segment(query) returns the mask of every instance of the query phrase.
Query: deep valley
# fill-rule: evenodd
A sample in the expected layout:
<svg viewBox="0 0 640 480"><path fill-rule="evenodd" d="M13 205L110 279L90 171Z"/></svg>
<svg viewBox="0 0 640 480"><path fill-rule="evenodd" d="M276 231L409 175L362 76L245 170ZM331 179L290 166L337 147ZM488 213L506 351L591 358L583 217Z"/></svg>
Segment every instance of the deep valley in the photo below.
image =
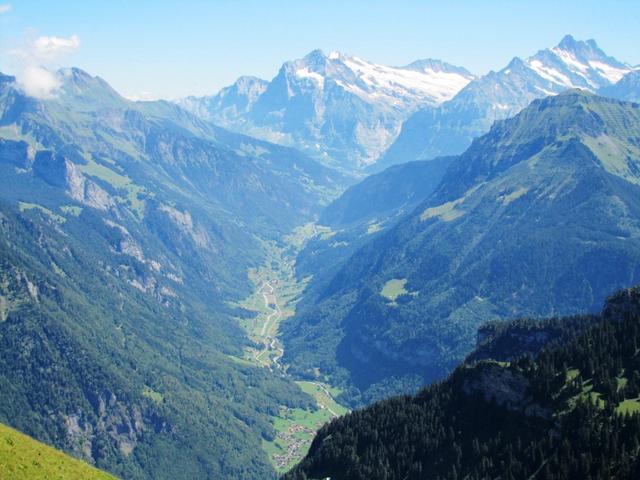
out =
<svg viewBox="0 0 640 480"><path fill-rule="evenodd" d="M392 51L381 47L371 58L308 47L301 7L252 4L238 21L239 6L226 2L187 2L169 16L164 5L124 5L120 36L86 12L105 6L61 1L59 14L49 6L23 2L19 5L0 4L0 25L13 40L0 46L0 97L0 478L187 480L193 479L504 480L635 479L640 472L640 66L610 56L594 41L553 34L556 46L528 51L484 15L493 35L505 35L499 48L480 47L492 37L452 28L475 71L435 58L406 59L416 51L415 40L396 43L397 65L378 62ZM44 14L56 27L66 15L87 26L82 36L57 37L29 32L18 42L13 21L28 10L34 20ZM339 42L347 38L335 13L355 7L312 6ZM384 2L374 2L345 29L366 28ZM141 79L182 95L129 92ZM397 39L414 27L403 4L404 20L389 26ZM135 65L113 71L111 52L118 51ZM73 56L96 72L61 65ZM391 35L385 28L366 38L374 44ZM602 43L630 54L608 33ZM128 39L127 48L95 43ZM143 43L149 57L136 53L134 37ZM212 69L208 55L228 55ZM145 35L129 32L145 18ZM640 12L622 1L614 11ZM256 70L228 80L247 64ZM505 62L502 54L518 47L518 55ZM445 51L445 41L432 43L433 52ZM214 76L221 88L201 87ZM445 27L419 25L420 34ZM111 72L115 87L96 73ZM106 55L81 56L85 47ZM173 69L152 75L164 63Z"/></svg>

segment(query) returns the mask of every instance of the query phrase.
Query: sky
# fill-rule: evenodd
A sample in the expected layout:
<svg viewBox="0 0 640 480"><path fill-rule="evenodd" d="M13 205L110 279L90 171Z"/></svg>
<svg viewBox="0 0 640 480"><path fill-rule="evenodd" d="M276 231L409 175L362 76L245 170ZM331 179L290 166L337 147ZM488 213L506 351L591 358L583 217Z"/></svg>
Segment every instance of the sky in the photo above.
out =
<svg viewBox="0 0 640 480"><path fill-rule="evenodd" d="M583 40L594 38L606 53L633 65L640 65L640 0L557 0L553 1L489 0L446 1L310 0L216 0L210 1L88 0L76 1L0 0L0 72L14 74L29 72L42 66L51 69L63 66L76 66L105 79L119 92L131 98L178 98L190 95L212 94L241 75L252 75L272 79L283 62L300 57L317 48L351 54L385 65L403 65L420 58L436 58L465 67L477 75L502 68L515 56L526 57L540 49L556 45L566 33ZM47 83L55 80L42 75L32 84L33 89L48 88Z"/></svg>

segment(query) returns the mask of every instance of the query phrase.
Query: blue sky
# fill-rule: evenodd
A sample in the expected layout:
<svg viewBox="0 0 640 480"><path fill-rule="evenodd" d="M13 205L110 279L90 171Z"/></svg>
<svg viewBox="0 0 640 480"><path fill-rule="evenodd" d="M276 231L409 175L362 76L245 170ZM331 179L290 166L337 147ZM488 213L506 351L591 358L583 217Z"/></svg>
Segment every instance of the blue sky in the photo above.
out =
<svg viewBox="0 0 640 480"><path fill-rule="evenodd" d="M640 0L579 1L490 1L347 1L276 1L260 0L178 1L146 0L112 1L90 0L76 1L0 0L0 13L0 53L0 69L11 74L17 62L8 52L18 50L41 36L79 39L51 61L51 66L75 65L104 78L126 96L139 96L146 92L154 97L173 98L187 95L212 93L244 73L271 79L284 61L303 56L315 48L351 53L382 64L402 65L419 58L433 57L464 66L475 73L501 68L514 56L527 56L542 48L556 45L565 33L570 33L579 39L594 38L607 53L631 64L640 64Z"/></svg>

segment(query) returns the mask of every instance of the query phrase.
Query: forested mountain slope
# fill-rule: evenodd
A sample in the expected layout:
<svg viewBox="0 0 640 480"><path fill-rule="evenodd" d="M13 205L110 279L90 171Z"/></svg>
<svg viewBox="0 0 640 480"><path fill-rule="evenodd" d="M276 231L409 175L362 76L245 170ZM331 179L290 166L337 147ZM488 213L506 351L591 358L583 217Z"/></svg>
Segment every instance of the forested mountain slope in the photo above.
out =
<svg viewBox="0 0 640 480"><path fill-rule="evenodd" d="M306 302L310 299L328 276L335 274L340 265L362 246L394 225L432 193L441 180L452 157L445 157L427 161L409 162L405 164L394 166L378 174L370 175L360 182L350 187L341 195L323 209L316 226L317 234L306 243L296 259L296 273L300 279L311 278L311 282L305 292Z"/></svg>
<svg viewBox="0 0 640 480"><path fill-rule="evenodd" d="M549 480L562 478L633 479L640 475L640 360L637 350L640 339L640 289L636 287L613 295L597 319L570 319L570 325L583 324L578 330L570 327L563 341L543 349L536 358L525 354L507 362L490 359L462 364L447 380L429 387L414 396L396 397L346 415L323 427L314 441L306 458L287 475L286 479L326 478L355 480L396 479L471 479L500 478L511 479L536 478ZM532 322L529 336L545 333L539 322Z"/></svg>
<svg viewBox="0 0 640 480"><path fill-rule="evenodd" d="M471 351L477 326L491 319L576 313L597 308L609 293L640 280L640 106L576 91L536 101L512 119L497 122L488 134L476 140L466 152L452 161L436 191L409 215L358 250L333 277L317 288L318 294L298 305L298 314L284 325L284 337L288 347L286 359L302 375L328 374L366 390L414 378L413 385L441 378Z"/></svg>
<svg viewBox="0 0 640 480"><path fill-rule="evenodd" d="M315 403L290 381L243 363L239 358L249 341L236 320L250 313L233 306L252 291L246 271L263 263L262 239L275 239L296 225L312 218L346 179L293 150L230 133L210 125L167 102L129 102L102 80L75 68L57 72L63 86L52 98L40 100L22 94L12 77L0 76L0 277L0 420L30 435L125 478L269 478L275 474L260 444L274 435L270 417L282 406L311 406Z"/></svg>

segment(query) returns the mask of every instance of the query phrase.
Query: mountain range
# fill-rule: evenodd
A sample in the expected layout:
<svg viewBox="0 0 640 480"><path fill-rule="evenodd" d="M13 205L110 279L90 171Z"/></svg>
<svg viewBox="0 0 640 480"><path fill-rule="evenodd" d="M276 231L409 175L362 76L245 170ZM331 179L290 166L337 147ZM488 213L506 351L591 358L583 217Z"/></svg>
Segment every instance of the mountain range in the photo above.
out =
<svg viewBox="0 0 640 480"><path fill-rule="evenodd" d="M430 159L438 156L459 154L467 148L475 137L487 132L493 121L511 117L535 99L559 93L570 88L579 88L594 92L611 87L636 68L607 55L593 40L580 41L567 34L557 46L542 50L525 59L516 57L502 70L478 76L439 60L419 60L404 67L385 67L356 57L334 52L327 55L317 49L301 59L284 63L274 80L267 81L253 77L240 77L235 84L210 97L189 97L180 101L180 105L206 119L231 129L303 150L321 161L349 172L379 171L391 165L419 159Z"/></svg>
<svg viewBox="0 0 640 480"><path fill-rule="evenodd" d="M303 58L285 63L274 78L269 82L253 77L241 77L231 86L210 97L188 97L179 104L207 120L225 127L278 143L293 146L331 165L347 171L357 171L374 162L396 137L404 120L419 107L438 105L452 97L475 77L463 68L450 65L442 61L429 59L416 61L404 67L390 67L379 65L357 57L335 52L326 55L320 50L315 50Z"/></svg>

